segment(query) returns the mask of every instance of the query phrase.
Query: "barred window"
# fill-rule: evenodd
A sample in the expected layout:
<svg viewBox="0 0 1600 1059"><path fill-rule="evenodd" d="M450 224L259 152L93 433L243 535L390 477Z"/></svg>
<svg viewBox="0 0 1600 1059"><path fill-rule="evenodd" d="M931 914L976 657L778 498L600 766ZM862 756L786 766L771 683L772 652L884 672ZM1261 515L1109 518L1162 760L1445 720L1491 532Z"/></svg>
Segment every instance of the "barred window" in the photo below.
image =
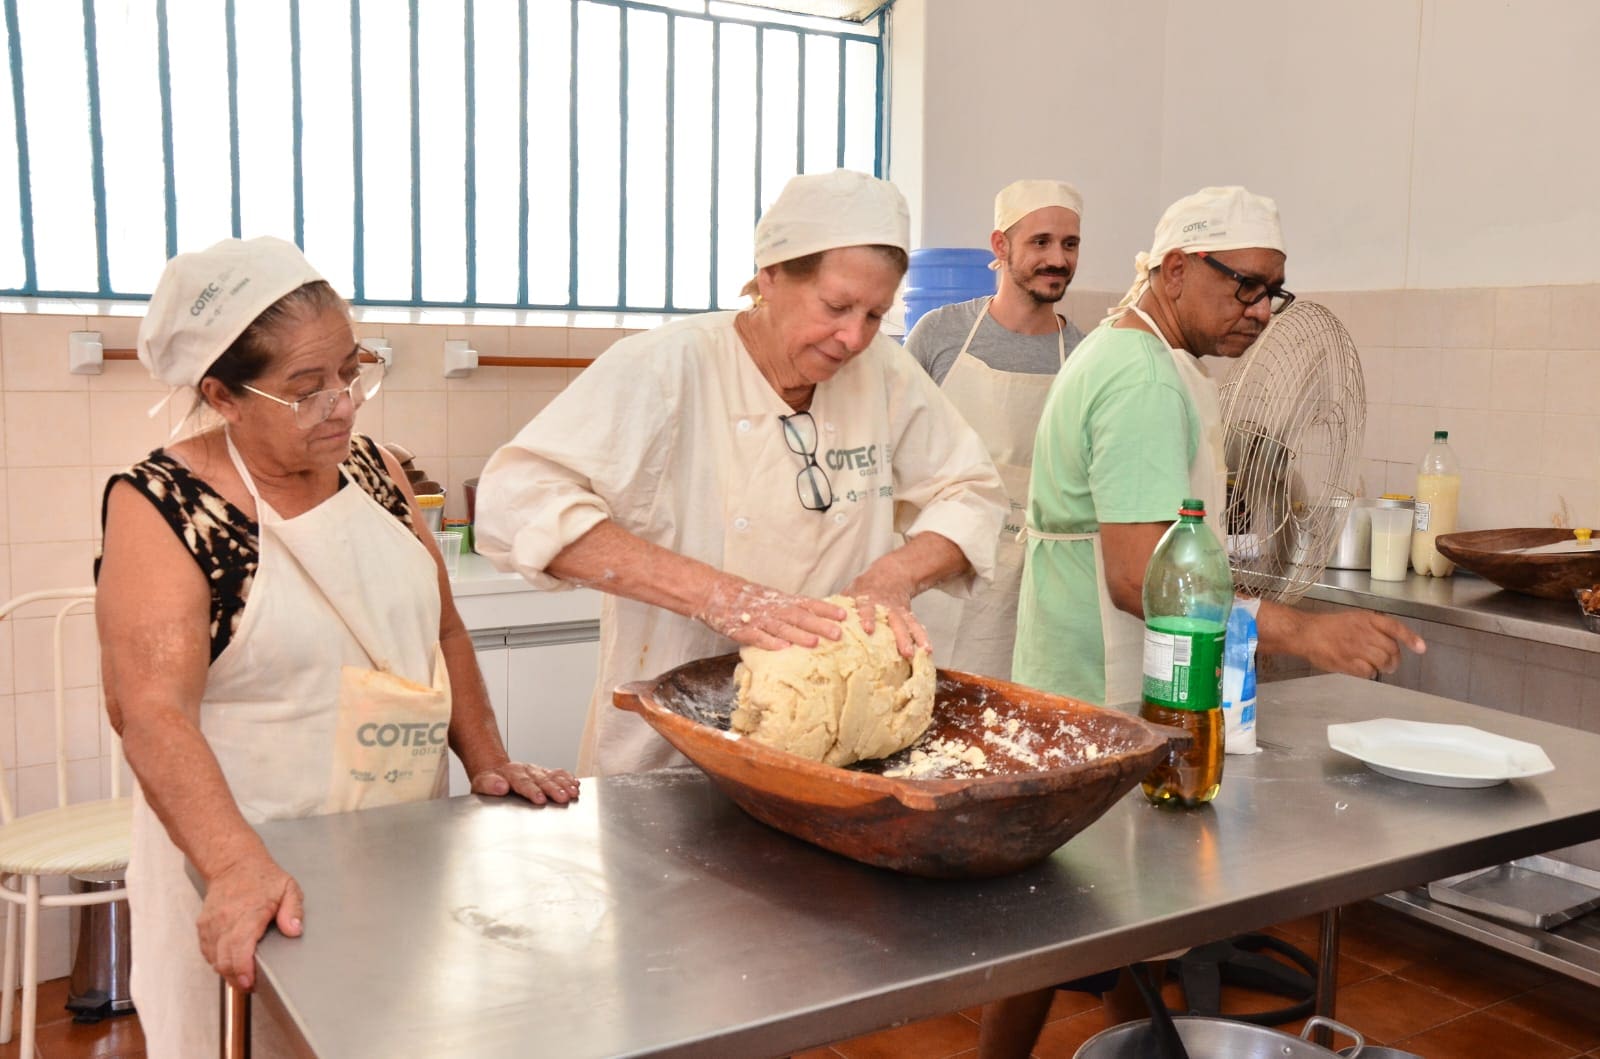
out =
<svg viewBox="0 0 1600 1059"><path fill-rule="evenodd" d="M717 0L21 0L3 0L8 78L0 76L0 142L16 143L16 165L0 165L0 294L112 298L147 298L167 257L231 236L279 235L299 242L318 269L357 303L682 312L730 305L749 274L754 221L790 175L842 167L882 173L885 10L856 21L779 13Z"/></svg>

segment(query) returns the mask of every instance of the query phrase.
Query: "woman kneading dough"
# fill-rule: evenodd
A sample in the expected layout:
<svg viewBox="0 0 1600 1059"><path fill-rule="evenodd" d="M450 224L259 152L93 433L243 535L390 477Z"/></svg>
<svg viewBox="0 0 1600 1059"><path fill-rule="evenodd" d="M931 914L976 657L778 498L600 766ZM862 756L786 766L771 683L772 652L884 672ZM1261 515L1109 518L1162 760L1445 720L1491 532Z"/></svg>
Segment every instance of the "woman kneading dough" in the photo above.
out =
<svg viewBox="0 0 1600 1059"><path fill-rule="evenodd" d="M580 775L639 771L683 761L638 717L610 706L612 688L742 645L773 649L840 639L844 609L821 598L838 593L854 599L869 636L883 605L900 654L908 660L927 639L908 609L912 596L938 583L961 590L990 577L1005 495L983 444L915 361L877 331L906 269L910 227L905 201L891 183L840 169L793 178L757 225L751 309L697 315L621 341L604 354L491 459L480 480L476 511L478 548L503 569L515 569L541 589L587 585L604 591L600 670L579 758Z"/></svg>
<svg viewBox="0 0 1600 1059"><path fill-rule="evenodd" d="M128 879L133 951L131 986L150 1056L218 1055L217 974L246 989L253 985L255 944L271 924L292 937L301 933L302 897L297 883L274 862L250 824L420 800L444 792L446 744L458 754L478 794L518 793L537 805L578 795L572 776L509 761L437 551L399 466L370 439L353 433L355 410L378 390L382 368L361 365L346 305L291 243L266 238L226 242L168 262L139 333L139 357L158 380L194 389L224 423L158 451L108 484L96 606L107 709L137 779ZM203 905L185 873L186 857L207 884Z"/></svg>

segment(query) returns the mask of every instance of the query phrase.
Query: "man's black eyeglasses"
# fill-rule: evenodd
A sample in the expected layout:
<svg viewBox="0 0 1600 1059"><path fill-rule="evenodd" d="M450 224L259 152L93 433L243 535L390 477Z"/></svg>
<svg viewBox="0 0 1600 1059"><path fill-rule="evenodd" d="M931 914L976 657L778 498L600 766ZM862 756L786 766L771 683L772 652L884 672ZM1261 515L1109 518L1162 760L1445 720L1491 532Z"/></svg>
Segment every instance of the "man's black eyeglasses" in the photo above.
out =
<svg viewBox="0 0 1600 1059"><path fill-rule="evenodd" d="M1252 306L1264 299L1270 299L1270 312L1275 315L1287 308L1295 299L1295 295L1282 287L1270 287L1258 277L1249 276L1236 271L1217 260L1204 251L1197 251L1193 254L1221 273L1239 283L1234 295L1236 300L1247 306Z"/></svg>
<svg viewBox="0 0 1600 1059"><path fill-rule="evenodd" d="M830 482L816 458L818 439L815 421L808 411L779 417L786 443L792 452L805 458L806 464L797 475L796 486L799 499L805 509L824 513L832 506L834 499Z"/></svg>

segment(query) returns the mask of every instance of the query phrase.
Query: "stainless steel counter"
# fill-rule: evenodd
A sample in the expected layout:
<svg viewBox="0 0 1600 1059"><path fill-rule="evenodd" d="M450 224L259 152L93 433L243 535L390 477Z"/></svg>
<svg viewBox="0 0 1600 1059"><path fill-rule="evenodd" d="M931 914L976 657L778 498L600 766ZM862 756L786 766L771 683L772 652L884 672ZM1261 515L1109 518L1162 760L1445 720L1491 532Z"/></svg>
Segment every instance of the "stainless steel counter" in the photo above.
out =
<svg viewBox="0 0 1600 1059"><path fill-rule="evenodd" d="M311 1053L326 1058L403 1054L441 1056L779 1055L981 1002L1508 859L1600 836L1599 736L1345 676L1322 676L1261 687L1261 755L1229 758L1222 793L1211 807L1191 812L1152 809L1136 790L1041 866L1007 878L962 883L918 880L855 864L774 832L746 817L692 768L584 782L581 802L562 810L472 797L264 825L260 830L271 851L307 892L306 932L298 941L270 934L259 947L260 989L268 1008L289 1014ZM1558 767L1553 773L1484 790L1422 787L1379 775L1326 747L1326 724L1382 716L1463 723L1541 744Z"/></svg>
<svg viewBox="0 0 1600 1059"><path fill-rule="evenodd" d="M1393 582L1374 580L1367 571L1329 569L1307 593L1307 598L1560 646L1600 653L1600 635L1585 629L1576 601L1542 599L1502 590L1486 580L1460 572L1449 578L1431 578L1409 573L1405 581Z"/></svg>

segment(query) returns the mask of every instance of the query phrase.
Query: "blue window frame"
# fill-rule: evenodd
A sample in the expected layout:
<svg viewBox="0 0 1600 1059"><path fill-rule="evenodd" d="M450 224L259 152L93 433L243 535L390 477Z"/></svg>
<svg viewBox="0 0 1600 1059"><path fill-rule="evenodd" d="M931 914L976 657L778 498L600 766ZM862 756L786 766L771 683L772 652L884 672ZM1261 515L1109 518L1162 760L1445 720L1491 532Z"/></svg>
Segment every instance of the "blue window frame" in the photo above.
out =
<svg viewBox="0 0 1600 1059"><path fill-rule="evenodd" d="M323 273L358 304L661 312L699 311L730 304L749 273L754 220L790 175L842 166L883 173L887 2L861 23L780 14L713 0L0 0L9 77L0 77L0 140L16 144L16 166L0 165L0 295L147 298L167 256L227 237L275 234L294 239Z"/></svg>

